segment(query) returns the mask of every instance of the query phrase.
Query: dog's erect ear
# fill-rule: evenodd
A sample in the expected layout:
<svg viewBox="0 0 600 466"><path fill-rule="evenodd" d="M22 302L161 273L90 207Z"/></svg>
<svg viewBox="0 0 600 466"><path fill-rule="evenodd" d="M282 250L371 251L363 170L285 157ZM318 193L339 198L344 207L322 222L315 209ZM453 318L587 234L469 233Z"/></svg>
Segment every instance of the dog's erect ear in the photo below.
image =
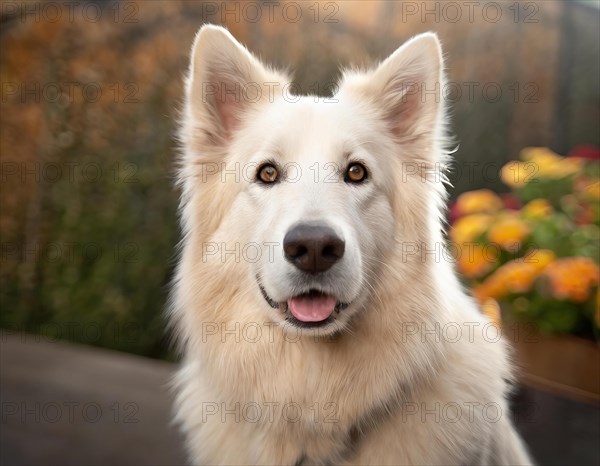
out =
<svg viewBox="0 0 600 466"><path fill-rule="evenodd" d="M207 135L210 142L218 144L226 143L240 123L255 106L274 98L272 94L275 83L281 83L286 80L284 76L265 67L224 28L212 25L205 25L198 31L193 47L189 74L187 82L187 109L195 121L194 126L200 129Z"/></svg>
<svg viewBox="0 0 600 466"><path fill-rule="evenodd" d="M391 131L400 139L409 138L413 136L430 134L438 127L437 123L443 111L442 107L441 90L444 84L443 65L441 46L436 34L432 33L424 33L413 38L400 47L373 71L365 73L351 71L344 74L340 87L340 93L349 93L374 102L383 112L383 116Z"/></svg>

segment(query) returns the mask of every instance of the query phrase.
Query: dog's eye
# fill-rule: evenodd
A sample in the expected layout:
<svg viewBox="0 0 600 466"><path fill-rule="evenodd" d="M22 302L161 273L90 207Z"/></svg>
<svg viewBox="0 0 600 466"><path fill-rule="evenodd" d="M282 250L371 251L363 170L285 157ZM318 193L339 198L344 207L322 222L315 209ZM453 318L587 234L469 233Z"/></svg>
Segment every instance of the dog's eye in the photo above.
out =
<svg viewBox="0 0 600 466"><path fill-rule="evenodd" d="M363 164L355 162L350 164L347 169L345 176L345 181L352 183L359 183L364 181L367 177L367 169Z"/></svg>
<svg viewBox="0 0 600 466"><path fill-rule="evenodd" d="M257 180L263 183L269 184L273 183L277 181L279 175L278 171L274 165L270 164L263 164L259 169L257 175Z"/></svg>

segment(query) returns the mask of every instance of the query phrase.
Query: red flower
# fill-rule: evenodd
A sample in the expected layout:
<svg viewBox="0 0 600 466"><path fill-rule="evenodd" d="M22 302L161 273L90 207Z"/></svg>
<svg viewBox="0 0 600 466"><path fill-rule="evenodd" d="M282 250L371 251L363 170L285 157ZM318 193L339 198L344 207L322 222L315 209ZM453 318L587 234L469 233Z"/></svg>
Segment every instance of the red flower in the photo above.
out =
<svg viewBox="0 0 600 466"><path fill-rule="evenodd" d="M576 216L575 221L578 225L588 225L593 223L594 219L594 211L588 206L581 206L581 209Z"/></svg>
<svg viewBox="0 0 600 466"><path fill-rule="evenodd" d="M505 208L508 209L513 210L517 210L521 208L521 204L518 198L512 194L510 193L500 194Z"/></svg>
<svg viewBox="0 0 600 466"><path fill-rule="evenodd" d="M580 145L575 147L568 153L567 157L574 157L593 160L600 160L600 149L597 147L589 145Z"/></svg>

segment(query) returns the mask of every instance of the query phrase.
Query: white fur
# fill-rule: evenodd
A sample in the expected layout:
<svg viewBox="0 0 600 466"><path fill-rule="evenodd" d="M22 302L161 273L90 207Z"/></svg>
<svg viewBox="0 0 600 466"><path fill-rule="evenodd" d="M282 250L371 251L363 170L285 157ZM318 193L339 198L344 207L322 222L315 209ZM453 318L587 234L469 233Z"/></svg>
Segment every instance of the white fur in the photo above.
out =
<svg viewBox="0 0 600 466"><path fill-rule="evenodd" d="M511 424L506 400L511 374L504 342L487 339L481 329L488 323L461 288L451 263L443 256L442 216L445 198L443 171L446 115L440 98L413 86L423 85L427 91L442 87L444 80L441 46L435 34L423 34L406 43L372 72L346 71L333 99L293 98L284 92L287 76L263 66L223 28L205 25L198 33L193 47L181 132L183 149L180 166L182 247L170 312L184 360L176 380L177 418L187 436L187 446L194 464L530 464L527 454ZM346 243L345 256L322 276L307 279L282 257L282 238L292 225L309 220L329 224ZM325 329L296 331L286 324L281 311L270 307L260 293L257 276L269 297L278 302L315 287L351 304ZM294 174L269 188L252 181L257 167L267 159L294 168ZM362 161L369 170L369 181L361 186L344 183L342 171L350 160ZM256 262L238 254L207 253L207 246L238 252L248 244L258 245L261 251ZM473 403L497 407L503 414L492 423L481 408L466 412ZM451 339L434 330L456 327L462 328L461 338ZM266 414L254 423L245 410L257 406ZM299 420L282 411L292 403L302 411ZM235 94L207 92L208 86L225 86ZM455 423L449 413L457 406L463 411ZM239 90L245 86L255 93L244 96ZM435 333L414 332L419 327Z"/></svg>

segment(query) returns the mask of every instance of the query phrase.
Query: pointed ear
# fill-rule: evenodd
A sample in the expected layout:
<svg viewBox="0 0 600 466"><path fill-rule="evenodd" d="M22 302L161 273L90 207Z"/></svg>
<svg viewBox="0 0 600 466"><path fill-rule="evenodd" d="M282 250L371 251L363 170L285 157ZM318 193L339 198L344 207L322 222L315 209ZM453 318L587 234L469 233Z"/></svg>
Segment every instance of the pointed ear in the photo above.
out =
<svg viewBox="0 0 600 466"><path fill-rule="evenodd" d="M188 115L192 117L195 131L201 130L206 138L204 142L221 145L225 144L231 139L232 133L236 130L251 111L260 105L274 98L273 86L287 81L286 77L265 67L224 28L212 25L205 25L197 33L192 50L190 69L186 85Z"/></svg>
<svg viewBox="0 0 600 466"><path fill-rule="evenodd" d="M443 62L441 46L436 34L426 33L414 37L399 48L373 71L365 73L355 72L344 73L340 87L340 93L348 93L359 98L366 99L375 104L392 133L400 140L409 139L418 135L426 135L434 133L438 127L438 120L443 114L441 91L444 85Z"/></svg>

